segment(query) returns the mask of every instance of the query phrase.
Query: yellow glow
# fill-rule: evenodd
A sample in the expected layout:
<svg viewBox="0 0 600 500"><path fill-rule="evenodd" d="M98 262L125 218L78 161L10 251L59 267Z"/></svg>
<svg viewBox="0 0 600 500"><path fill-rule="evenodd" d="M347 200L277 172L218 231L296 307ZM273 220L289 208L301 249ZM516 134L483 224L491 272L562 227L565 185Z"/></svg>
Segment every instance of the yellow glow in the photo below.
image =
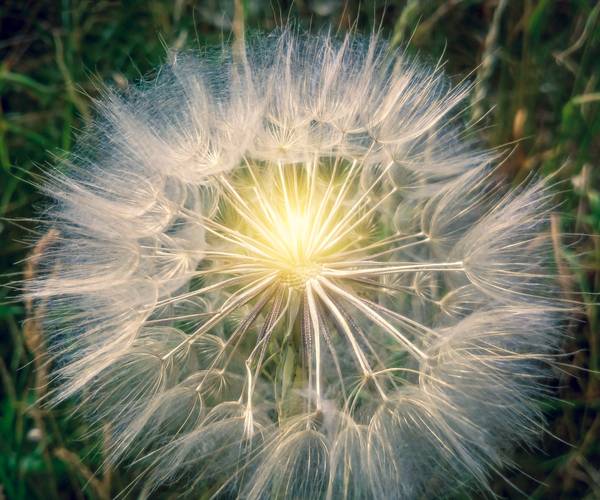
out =
<svg viewBox="0 0 600 500"><path fill-rule="evenodd" d="M353 192L357 170L354 164L343 168L338 166L320 167L309 164L295 165L247 165L247 173L230 182L222 178L223 192L228 205L221 229L225 231L237 247L236 251L251 259L264 269L278 272L280 281L294 288L303 287L307 280L318 275L322 265L335 259L335 255L354 246L360 238L358 234L368 218L364 213L365 198Z"/></svg>

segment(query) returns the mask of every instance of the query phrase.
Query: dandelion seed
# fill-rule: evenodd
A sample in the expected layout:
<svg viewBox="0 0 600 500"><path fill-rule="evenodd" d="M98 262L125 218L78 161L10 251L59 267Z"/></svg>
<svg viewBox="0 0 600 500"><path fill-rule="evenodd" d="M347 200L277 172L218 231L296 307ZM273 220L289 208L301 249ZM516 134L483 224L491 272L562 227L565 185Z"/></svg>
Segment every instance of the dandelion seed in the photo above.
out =
<svg viewBox="0 0 600 500"><path fill-rule="evenodd" d="M52 174L45 190L55 201L46 218L59 235L45 252L41 276L27 283L29 297L44 302L50 349L56 361L54 403L77 394L92 419L110 422L113 435L110 460L136 463L150 489L165 485L188 493L208 488L216 496L230 494L248 498L413 498L463 486L485 491L491 474L510 464L510 448L534 438L544 422L535 400L546 391L542 382L557 344L561 309L549 263L548 192L538 183L507 194L493 178L496 155L480 151L459 123L469 85L450 86L439 69L428 70L376 39L310 37L284 32L250 44L243 62L233 61L227 48L214 56L177 55L152 84L120 96L109 92L99 104L100 116L61 173Z"/></svg>

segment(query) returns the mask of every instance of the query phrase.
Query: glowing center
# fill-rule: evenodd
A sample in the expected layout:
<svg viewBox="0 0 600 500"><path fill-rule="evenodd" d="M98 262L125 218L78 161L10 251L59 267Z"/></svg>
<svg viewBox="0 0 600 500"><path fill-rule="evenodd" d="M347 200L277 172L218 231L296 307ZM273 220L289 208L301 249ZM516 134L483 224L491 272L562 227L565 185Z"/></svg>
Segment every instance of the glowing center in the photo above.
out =
<svg viewBox="0 0 600 500"><path fill-rule="evenodd" d="M334 252L324 228L326 223L324 210L318 211L319 205L326 206L325 200L319 199L316 207L309 203L309 192L298 192L290 199L290 194L280 193L270 201L270 209L266 209L269 215L262 222L265 230L262 236L255 233L254 238L266 247L270 247L272 257L271 266L279 271L281 283L294 288L302 288L308 279L316 277L319 273L322 259ZM261 199L258 204L265 205L267 200Z"/></svg>
<svg viewBox="0 0 600 500"><path fill-rule="evenodd" d="M224 181L224 191L229 207L229 217L224 219L224 227L232 228L232 240L239 245L245 256L264 266L265 271L275 271L281 283L293 288L303 288L308 280L319 276L323 265L335 261L337 256L357 243L359 239L358 231L362 224L361 208L365 199L356 200L355 170L351 167L331 166L327 168L311 164L285 165L269 166L248 165L246 173L231 183Z"/></svg>

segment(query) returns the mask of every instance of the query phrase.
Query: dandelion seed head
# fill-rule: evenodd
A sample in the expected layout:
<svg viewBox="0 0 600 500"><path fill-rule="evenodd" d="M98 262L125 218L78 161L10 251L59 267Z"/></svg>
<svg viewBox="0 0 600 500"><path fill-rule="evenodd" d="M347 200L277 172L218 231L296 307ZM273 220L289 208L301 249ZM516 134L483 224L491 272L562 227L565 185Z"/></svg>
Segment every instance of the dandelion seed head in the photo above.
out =
<svg viewBox="0 0 600 500"><path fill-rule="evenodd" d="M547 187L534 182L512 191L501 186L494 169L500 155L482 150L465 122L463 101L469 92L469 84L450 85L439 67L427 68L376 38L309 36L286 31L249 42L238 61L227 48L201 55L177 54L153 81L121 95L108 91L98 104L99 116L60 171L49 174L45 189L54 202L44 217L58 236L45 250L37 277L26 283L26 294L43 309L55 376L54 404L76 396L91 420L111 423L110 461L135 463L136 481L192 494L201 490L250 498L412 498L457 488L485 491L491 474L511 465L511 449L532 441L544 424L537 400L548 391L543 383L558 345L560 322L568 308L558 299L546 226L551 203Z"/></svg>

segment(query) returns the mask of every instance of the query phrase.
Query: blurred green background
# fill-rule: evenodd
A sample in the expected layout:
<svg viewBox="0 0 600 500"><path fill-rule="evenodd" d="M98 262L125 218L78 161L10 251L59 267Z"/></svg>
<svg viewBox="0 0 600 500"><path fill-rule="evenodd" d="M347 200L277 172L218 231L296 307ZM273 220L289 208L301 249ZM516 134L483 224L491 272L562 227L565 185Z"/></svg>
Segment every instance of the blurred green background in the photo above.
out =
<svg viewBox="0 0 600 500"><path fill-rule="evenodd" d="M3 0L0 11L0 283L5 286L28 270L19 262L31 250L27 242L35 238L36 225L30 219L45 200L30 183L40 171L70 150L78 132L95 113L89 100L97 94L98 81L121 89L136 82L163 62L168 48L194 48L227 42L244 21L247 31L270 30L289 20L308 30L332 26L342 32L355 27L364 33L379 25L388 39L429 61L445 59L448 74L456 81L471 73L476 82L471 111L490 147L509 144L516 148L502 169L509 183L517 183L533 172L560 181L556 189L561 211L552 223L557 261L568 276L564 281L583 300L582 315L572 322L565 344L565 367L554 382L559 397L546 402L550 433L543 436L538 449L518 450L515 469L505 475L522 493L497 476L493 488L501 496L513 498L600 498L600 398L598 370L599 354L597 294L600 289L600 238L591 236L600 233L600 5L593 0L365 0L359 3L339 0L298 0L278 3L273 0L227 0L63 1ZM11 286L0 289L0 499L114 498L128 482L128 472L102 468L103 433L92 434L83 421L71 416L72 404L50 411L37 403L47 376L42 365L44 345L34 317L24 324L28 306L11 300ZM558 236L561 231L589 236Z"/></svg>

